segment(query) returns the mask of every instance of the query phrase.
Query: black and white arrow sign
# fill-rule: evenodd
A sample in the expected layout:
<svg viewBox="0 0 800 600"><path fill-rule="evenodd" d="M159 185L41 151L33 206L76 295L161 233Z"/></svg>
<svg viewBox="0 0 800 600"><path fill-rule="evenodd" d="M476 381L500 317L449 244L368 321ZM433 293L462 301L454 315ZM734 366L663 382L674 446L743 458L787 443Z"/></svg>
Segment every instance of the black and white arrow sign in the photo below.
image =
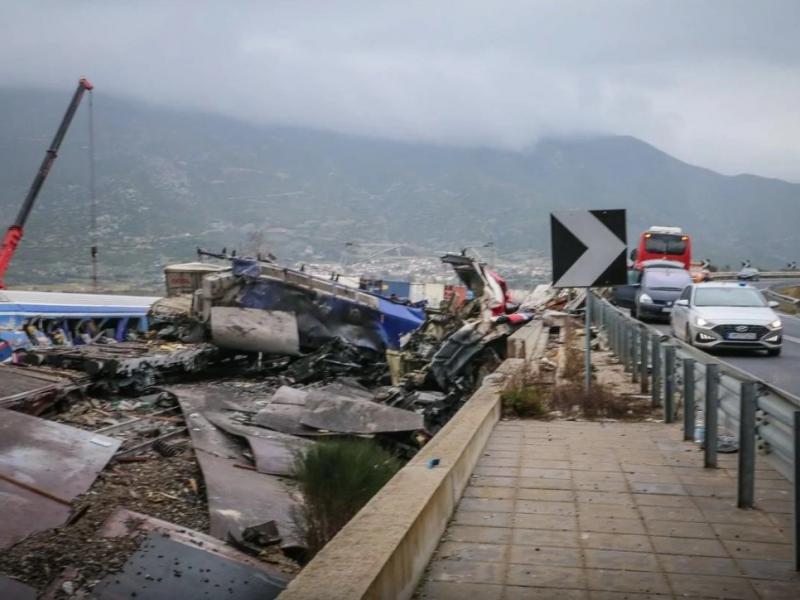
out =
<svg viewBox="0 0 800 600"><path fill-rule="evenodd" d="M615 210L567 211L551 213L551 240L553 271L553 286L562 288L577 287L600 287L627 284L626 210Z"/></svg>

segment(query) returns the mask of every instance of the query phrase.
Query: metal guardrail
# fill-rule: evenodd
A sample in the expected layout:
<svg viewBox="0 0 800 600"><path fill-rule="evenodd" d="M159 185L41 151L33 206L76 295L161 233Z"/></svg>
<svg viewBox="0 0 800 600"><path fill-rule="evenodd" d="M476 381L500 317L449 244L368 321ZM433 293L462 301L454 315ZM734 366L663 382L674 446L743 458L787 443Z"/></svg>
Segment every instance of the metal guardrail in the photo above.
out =
<svg viewBox="0 0 800 600"><path fill-rule="evenodd" d="M800 270L794 270L790 271L762 271L758 273L759 278L774 279L789 279L800 278ZM712 272L709 274L711 278L715 280L724 279L736 279L738 272L728 271L723 272L719 271L717 272Z"/></svg>
<svg viewBox="0 0 800 600"><path fill-rule="evenodd" d="M717 467L717 450L721 430L737 441L739 446L737 505L741 508L753 508L755 498L755 472L756 452L760 452L771 465L794 484L795 510L795 567L800 571L800 398L718 360L712 356L635 319L603 298L591 295L593 326L605 331L611 351L617 355L634 382L639 382L641 393L649 393L653 407L663 407L665 422L672 423L678 416L678 408L682 407L683 435L685 440L703 441L704 447L704 466L710 468Z"/></svg>
<svg viewBox="0 0 800 600"><path fill-rule="evenodd" d="M775 300L786 304L790 304L796 306L800 306L800 299L790 296L784 295L768 288L761 291L766 295L766 296Z"/></svg>

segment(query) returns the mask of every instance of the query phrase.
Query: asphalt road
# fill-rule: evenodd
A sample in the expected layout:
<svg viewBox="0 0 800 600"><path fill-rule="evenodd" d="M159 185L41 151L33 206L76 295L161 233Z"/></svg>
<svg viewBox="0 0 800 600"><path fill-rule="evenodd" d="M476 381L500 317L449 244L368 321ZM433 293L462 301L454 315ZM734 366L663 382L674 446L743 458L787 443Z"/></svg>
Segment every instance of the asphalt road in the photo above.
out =
<svg viewBox="0 0 800 600"><path fill-rule="evenodd" d="M762 351L741 351L719 350L712 353L716 358L786 391L800 397L800 317L787 315L781 313L780 317L784 325L783 351L779 357L771 357ZM756 281L755 286L761 288L780 286L781 282L773 281ZM669 333L669 324L652 324L665 333ZM799 282L794 280L789 284Z"/></svg>

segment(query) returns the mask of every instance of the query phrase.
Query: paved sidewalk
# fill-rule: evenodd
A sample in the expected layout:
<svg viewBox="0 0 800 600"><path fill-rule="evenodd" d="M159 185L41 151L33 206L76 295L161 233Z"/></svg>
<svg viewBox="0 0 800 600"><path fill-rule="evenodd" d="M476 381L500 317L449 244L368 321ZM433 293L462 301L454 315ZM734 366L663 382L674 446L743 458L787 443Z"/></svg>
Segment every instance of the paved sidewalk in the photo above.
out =
<svg viewBox="0 0 800 600"><path fill-rule="evenodd" d="M569 600L643 600L667 598L800 599L800 577L792 570L791 519L791 485L778 473L761 463L757 469L757 510L736 509L736 455L719 455L719 470L702 468L702 454L696 445L681 441L680 427L656 423L501 421L495 428L419 590L417 598L470 600L527 598Z"/></svg>

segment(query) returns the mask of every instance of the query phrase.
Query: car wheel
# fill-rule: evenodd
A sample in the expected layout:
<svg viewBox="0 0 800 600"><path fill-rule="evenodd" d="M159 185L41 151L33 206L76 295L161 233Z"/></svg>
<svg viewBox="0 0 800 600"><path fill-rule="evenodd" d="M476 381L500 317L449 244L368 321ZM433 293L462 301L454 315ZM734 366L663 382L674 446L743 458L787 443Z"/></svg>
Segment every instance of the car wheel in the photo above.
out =
<svg viewBox="0 0 800 600"><path fill-rule="evenodd" d="M767 355L772 357L779 356L781 353L782 348L778 347L780 348L772 348L767 350Z"/></svg>

